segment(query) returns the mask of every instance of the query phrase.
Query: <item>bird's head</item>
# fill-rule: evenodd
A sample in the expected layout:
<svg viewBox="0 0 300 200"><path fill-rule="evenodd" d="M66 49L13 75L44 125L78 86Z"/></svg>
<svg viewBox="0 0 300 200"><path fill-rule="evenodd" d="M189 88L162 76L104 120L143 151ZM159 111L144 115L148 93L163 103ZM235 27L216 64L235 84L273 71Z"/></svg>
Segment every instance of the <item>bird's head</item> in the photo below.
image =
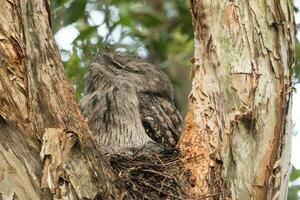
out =
<svg viewBox="0 0 300 200"><path fill-rule="evenodd" d="M86 92L92 92L96 90L102 90L104 91L113 87L117 87L120 89L131 89L137 92L162 93L161 95L166 96L173 99L173 93L167 76L162 70L155 66L151 64L147 63L141 59L137 57L120 54L100 54L97 58L92 64L89 72L86 77L86 87L87 85Z"/></svg>

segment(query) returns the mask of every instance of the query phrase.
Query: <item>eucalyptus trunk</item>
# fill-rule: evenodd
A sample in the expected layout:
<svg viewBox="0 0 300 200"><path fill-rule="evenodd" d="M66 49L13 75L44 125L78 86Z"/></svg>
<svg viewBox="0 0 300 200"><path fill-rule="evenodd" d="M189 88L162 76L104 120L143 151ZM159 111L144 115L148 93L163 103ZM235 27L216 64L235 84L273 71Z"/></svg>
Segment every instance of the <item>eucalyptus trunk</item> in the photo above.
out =
<svg viewBox="0 0 300 200"><path fill-rule="evenodd" d="M291 117L292 72L294 64L294 29L293 8L291 2L270 0L260 1L222 1L192 0L191 4L195 35L195 53L192 90L189 100L189 107L185 122L185 129L178 145L183 156L184 167L191 172L190 182L189 198L234 199L284 199L286 195L290 163ZM60 57L52 36L48 1L32 0L7 0L1 2L0 13L0 199L122 199L126 194L111 168L94 143L94 138L79 110L74 97L72 88L67 80Z"/></svg>
<svg viewBox="0 0 300 200"><path fill-rule="evenodd" d="M233 199L286 199L290 164L291 130L292 132L291 113L292 74L294 65L294 12L292 2L288 1L265 0L261 1L223 1L191 0L191 9L195 35L195 48L192 89L189 99L189 106L185 121L185 129L178 145L184 157L185 167L191 171L190 181L191 185L190 194L195 197L218 197L222 199L229 197Z"/></svg>
<svg viewBox="0 0 300 200"><path fill-rule="evenodd" d="M37 0L7 0L1 1L0 14L0 200L19 199L25 200L52 199L115 199L120 193L114 184L115 178L109 166L95 145L85 120L81 115L75 100L72 87L67 80L57 47L53 38L50 26L49 2Z"/></svg>

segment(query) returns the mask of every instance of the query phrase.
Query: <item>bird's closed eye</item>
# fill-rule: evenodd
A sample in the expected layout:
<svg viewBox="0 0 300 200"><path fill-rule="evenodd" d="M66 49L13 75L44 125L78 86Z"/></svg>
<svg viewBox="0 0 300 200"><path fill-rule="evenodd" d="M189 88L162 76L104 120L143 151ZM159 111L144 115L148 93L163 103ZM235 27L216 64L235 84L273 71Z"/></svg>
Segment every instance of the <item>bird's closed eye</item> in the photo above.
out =
<svg viewBox="0 0 300 200"><path fill-rule="evenodd" d="M131 72L137 74L145 74L145 72L142 68L138 68L134 67L135 68L129 67L123 69L129 72Z"/></svg>
<svg viewBox="0 0 300 200"><path fill-rule="evenodd" d="M121 69L125 69L126 67L126 65L123 65L117 62L118 61L111 60L111 64L115 67Z"/></svg>

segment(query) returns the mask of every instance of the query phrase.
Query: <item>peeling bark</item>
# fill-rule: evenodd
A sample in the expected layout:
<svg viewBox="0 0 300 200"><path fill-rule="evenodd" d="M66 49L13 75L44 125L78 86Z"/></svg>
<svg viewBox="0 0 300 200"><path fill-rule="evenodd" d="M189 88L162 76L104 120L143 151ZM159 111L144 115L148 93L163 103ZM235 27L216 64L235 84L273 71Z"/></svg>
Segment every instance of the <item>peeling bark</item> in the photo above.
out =
<svg viewBox="0 0 300 200"><path fill-rule="evenodd" d="M270 0L260 1L205 1L191 0L192 14L195 32L195 65L193 71L193 86L189 101L189 107L185 121L185 129L178 145L185 168L190 172L190 198L223 199L285 199L290 161L292 72L294 65L294 28L293 9L291 2ZM76 104L72 89L66 77L50 28L49 2L34 0L3 0L0 9L0 199L122 199L125 194L108 164L95 145L94 138L80 112Z"/></svg>
<svg viewBox="0 0 300 200"><path fill-rule="evenodd" d="M291 128L291 109L292 75L294 64L294 23L292 2L268 0L260 1L203 1L191 0L191 8L195 33L195 53L192 90L189 100L189 107L185 122L185 129L178 145L183 155L186 168L191 171L191 192L195 197L216 195L224 199L228 197L235 199L285 199L289 172Z"/></svg>
<svg viewBox="0 0 300 200"><path fill-rule="evenodd" d="M67 80L60 58L58 49L55 44L50 27L49 17L50 15L48 1L30 0L7 0L1 1L0 14L0 195L1 199L98 199L102 198L113 199L120 195L120 191L115 185L116 178L110 168L93 141L93 137L80 113L74 97L72 88Z"/></svg>

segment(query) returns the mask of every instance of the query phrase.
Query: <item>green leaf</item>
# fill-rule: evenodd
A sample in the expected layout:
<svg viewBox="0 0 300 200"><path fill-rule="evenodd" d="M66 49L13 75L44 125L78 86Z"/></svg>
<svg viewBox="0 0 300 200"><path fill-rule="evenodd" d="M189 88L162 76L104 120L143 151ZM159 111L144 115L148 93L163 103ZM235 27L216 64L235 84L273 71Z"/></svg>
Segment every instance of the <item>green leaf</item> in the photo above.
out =
<svg viewBox="0 0 300 200"><path fill-rule="evenodd" d="M68 25L73 23L82 18L84 18L86 5L86 0L76 0L71 3L70 7L67 8L65 12L67 14L66 18L64 22L64 25Z"/></svg>
<svg viewBox="0 0 300 200"><path fill-rule="evenodd" d="M293 167L290 175L290 181L294 181L300 177L300 169L297 169Z"/></svg>
<svg viewBox="0 0 300 200"><path fill-rule="evenodd" d="M54 1L58 6L62 6L63 5L67 2L71 0L54 0ZM53 2L53 1L52 0L52 2Z"/></svg>
<svg viewBox="0 0 300 200"><path fill-rule="evenodd" d="M131 14L134 20L144 26L149 27L157 26L163 23L163 17L158 14L155 10L145 4L137 4L131 7Z"/></svg>
<svg viewBox="0 0 300 200"><path fill-rule="evenodd" d="M72 54L68 60L64 63L65 65L66 71L68 75L68 76L72 78L72 77L76 76L77 72L78 72L80 63L80 59L77 54Z"/></svg>
<svg viewBox="0 0 300 200"><path fill-rule="evenodd" d="M78 36L74 39L74 41L79 40L89 39L90 38L96 33L98 26L86 26L84 29L80 30L80 32Z"/></svg>
<svg viewBox="0 0 300 200"><path fill-rule="evenodd" d="M71 1L69 0L52 0L51 3L51 10L54 11L58 8L59 9L67 3Z"/></svg>
<svg viewBox="0 0 300 200"><path fill-rule="evenodd" d="M297 41L295 45L295 57L296 61L295 72L296 77L298 80L299 82L300 78L300 43Z"/></svg>

